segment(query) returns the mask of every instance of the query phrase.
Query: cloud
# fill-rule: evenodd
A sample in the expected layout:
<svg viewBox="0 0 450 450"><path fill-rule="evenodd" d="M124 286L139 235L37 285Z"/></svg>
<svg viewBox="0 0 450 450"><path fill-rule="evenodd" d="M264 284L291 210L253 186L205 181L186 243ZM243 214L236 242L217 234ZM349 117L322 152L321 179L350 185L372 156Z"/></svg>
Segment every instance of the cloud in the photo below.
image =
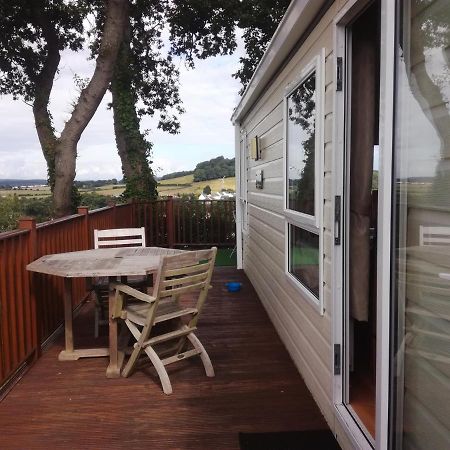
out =
<svg viewBox="0 0 450 450"><path fill-rule="evenodd" d="M177 135L170 135L156 129L156 121L148 118L142 121L142 129L150 129L149 139L153 142L153 158L155 168L159 168L158 175L180 170L193 169L198 162L221 155L228 157L234 156L234 131L229 118L238 100L239 82L230 76L237 70L239 57L242 52L242 44L234 55L217 57L197 62L195 70L188 70L180 60L181 84L181 96L186 112L181 118L181 132ZM46 166L39 144L35 128L31 107L20 101L13 101L10 96L1 96L0 101L0 114L2 118L0 125L0 178L46 178ZM106 109L111 97L108 92L93 118L84 132L78 145L77 170L77 179L121 178L121 164L116 150L111 110ZM54 119L55 128L60 132L69 117L75 101L79 94L74 82L74 74L83 78L90 77L94 69L94 62L87 59L87 53L66 51L62 56L61 66L52 92L50 109Z"/></svg>

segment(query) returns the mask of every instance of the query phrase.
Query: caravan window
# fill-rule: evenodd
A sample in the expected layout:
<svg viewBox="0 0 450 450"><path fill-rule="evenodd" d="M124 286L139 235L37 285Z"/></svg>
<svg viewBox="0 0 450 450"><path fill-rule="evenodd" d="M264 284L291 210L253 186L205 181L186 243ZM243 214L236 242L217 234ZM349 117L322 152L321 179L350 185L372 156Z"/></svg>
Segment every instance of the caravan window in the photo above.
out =
<svg viewBox="0 0 450 450"><path fill-rule="evenodd" d="M316 116L316 74L314 70L287 98L287 140L286 144L287 154L287 208L306 215L315 216L315 140L316 132L315 128Z"/></svg>
<svg viewBox="0 0 450 450"><path fill-rule="evenodd" d="M319 235L302 229L290 224L288 232L289 250L289 272L300 282L317 298L319 298L320 273L319 270Z"/></svg>
<svg viewBox="0 0 450 450"><path fill-rule="evenodd" d="M315 57L301 72L298 79L286 88L284 105L285 137L285 198L284 211L286 219L286 276L323 314L322 284L322 254L321 210L323 206L322 189L323 154L322 115L324 55L324 49L319 56Z"/></svg>

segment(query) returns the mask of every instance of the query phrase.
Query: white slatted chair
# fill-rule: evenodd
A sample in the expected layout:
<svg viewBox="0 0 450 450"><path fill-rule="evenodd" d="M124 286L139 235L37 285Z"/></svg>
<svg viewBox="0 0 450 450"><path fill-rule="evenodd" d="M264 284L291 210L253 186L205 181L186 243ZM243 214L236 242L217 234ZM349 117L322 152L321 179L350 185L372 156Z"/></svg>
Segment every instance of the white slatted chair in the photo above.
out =
<svg viewBox="0 0 450 450"><path fill-rule="evenodd" d="M130 247L146 247L145 228L141 228L112 229L98 230L94 230L94 249L105 248ZM93 280L93 289L95 304L95 311L94 334L96 339L99 334L99 326L108 324L107 316L109 292L109 280L105 278L98 278ZM140 286L144 284L146 280L142 277L132 277L131 281L133 285Z"/></svg>
<svg viewBox="0 0 450 450"><path fill-rule="evenodd" d="M113 317L124 321L136 341L131 354L122 372L123 377L129 377L141 356L148 357L156 370L161 382L164 394L172 394L172 388L165 366L184 359L199 355L202 360L207 376L214 377L214 371L209 357L204 347L194 333L203 306L207 297L217 252L217 248L188 252L177 255L163 257L155 282L152 296L140 292L124 284L115 285L116 293ZM183 305L183 296L189 294L191 305ZM196 298L195 306L191 301Z"/></svg>
<svg viewBox="0 0 450 450"><path fill-rule="evenodd" d="M142 247L146 247L145 228L141 226L141 228L110 229L100 230L94 230L94 249L103 248L113 248L125 246Z"/></svg>
<svg viewBox="0 0 450 450"><path fill-rule="evenodd" d="M450 227L438 226L424 226L420 225L419 238L419 245L422 246L429 245L450 246Z"/></svg>

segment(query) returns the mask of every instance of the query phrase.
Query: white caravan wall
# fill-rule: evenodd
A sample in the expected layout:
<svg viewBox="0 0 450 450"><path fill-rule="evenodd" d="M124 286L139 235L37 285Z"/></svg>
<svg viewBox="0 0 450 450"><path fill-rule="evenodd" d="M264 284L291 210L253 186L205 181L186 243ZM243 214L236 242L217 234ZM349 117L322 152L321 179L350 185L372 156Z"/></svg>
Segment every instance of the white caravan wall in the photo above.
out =
<svg viewBox="0 0 450 450"><path fill-rule="evenodd" d="M341 445L350 446L339 425L335 424L332 388L332 321L331 317L332 303L332 268L331 264L333 240L332 231L333 224L332 191L332 153L334 80L333 36L334 28L333 19L345 2L336 1L323 17L314 30L260 99L250 110L239 128L247 133L247 151L252 138L258 135L261 149L261 159L257 161L248 158L248 233L243 234L243 268L254 286L278 332L330 426L338 435ZM284 168L283 153L284 126L283 121L283 102L286 86L297 78L302 69L310 63L324 48L326 57L325 70L325 103L323 114L324 142L324 162L323 241L324 301L325 313L322 317L318 312L287 279L285 272L285 220L283 210L283 172ZM255 173L262 169L264 173L264 189L256 189Z"/></svg>

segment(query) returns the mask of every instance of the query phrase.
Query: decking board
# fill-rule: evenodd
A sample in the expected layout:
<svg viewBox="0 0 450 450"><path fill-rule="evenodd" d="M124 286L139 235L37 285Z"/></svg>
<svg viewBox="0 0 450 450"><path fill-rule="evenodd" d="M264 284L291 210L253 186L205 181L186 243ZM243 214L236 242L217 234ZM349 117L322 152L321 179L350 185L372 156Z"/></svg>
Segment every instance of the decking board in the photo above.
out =
<svg viewBox="0 0 450 450"><path fill-rule="evenodd" d="M238 449L238 431L253 432L314 429L327 428L326 423L268 318L252 286L244 274L232 268L224 268L215 270L212 289L200 320L198 333L212 360L216 374L215 378L206 378L201 362L195 358L169 367L169 375L175 392L170 396L164 395L153 370L138 371L129 378L109 379L105 377L107 358L84 359L72 362L59 362L56 357L63 344L62 336L54 343L0 404L1 449L93 448L98 449L143 448L162 449ZM80 344L93 345L93 305L87 304L75 320L75 330ZM236 294L227 293L224 284L227 280L243 282L242 290Z"/></svg>

